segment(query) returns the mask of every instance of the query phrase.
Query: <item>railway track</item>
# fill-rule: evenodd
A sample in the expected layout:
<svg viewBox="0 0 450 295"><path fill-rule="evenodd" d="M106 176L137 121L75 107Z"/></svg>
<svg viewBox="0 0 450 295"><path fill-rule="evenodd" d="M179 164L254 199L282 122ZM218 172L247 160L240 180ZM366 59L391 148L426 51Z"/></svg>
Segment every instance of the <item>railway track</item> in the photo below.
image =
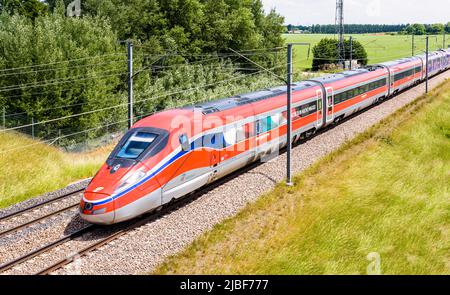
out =
<svg viewBox="0 0 450 295"><path fill-rule="evenodd" d="M38 223L44 220L49 218L71 210L75 208L79 205L78 200L77 202L64 207L60 209L56 210L44 215L39 216L16 226L10 227L0 232L0 238L12 234L30 226ZM6 215L0 218L0 223L5 222L14 218L18 218L38 209L55 203L75 196L84 191L84 188L79 190L65 194L54 199L45 201L37 204Z"/></svg>
<svg viewBox="0 0 450 295"><path fill-rule="evenodd" d="M0 266L0 273L5 272L18 265L31 259L48 251L57 247L62 244L75 239L75 238L79 237L93 229L96 226L90 225L75 232L69 235L63 237L57 240L45 245L38 249L32 251L18 258L8 262Z"/></svg>
<svg viewBox="0 0 450 295"><path fill-rule="evenodd" d="M97 241L77 251L76 255L72 255L60 260L41 270L35 273L37 275L48 275L70 263L77 257L83 256L122 236L135 229L161 217L194 200L201 195L219 185L227 180L224 180L219 183L192 194L185 198L180 199L164 207L160 210L155 212L146 214L136 220L119 225L116 230ZM3 273L15 267L49 251L76 239L95 230L99 230L101 235L102 229L100 226L90 225L71 234L51 242L40 248L32 251L20 257L6 263L0 266L0 273Z"/></svg>
<svg viewBox="0 0 450 295"><path fill-rule="evenodd" d="M34 205L8 214L0 217L0 222L3 222L8 220L19 216L25 213L41 208L45 206L56 202L70 197L80 193L84 191L86 189L84 188L83 188L67 194L65 194L56 198L39 203Z"/></svg>

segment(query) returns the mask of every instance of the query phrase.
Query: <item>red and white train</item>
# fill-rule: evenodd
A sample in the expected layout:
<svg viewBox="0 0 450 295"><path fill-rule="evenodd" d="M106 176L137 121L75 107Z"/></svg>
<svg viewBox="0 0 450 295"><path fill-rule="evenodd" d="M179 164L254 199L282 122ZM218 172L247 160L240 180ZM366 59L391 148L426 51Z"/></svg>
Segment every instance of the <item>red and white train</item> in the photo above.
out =
<svg viewBox="0 0 450 295"><path fill-rule="evenodd" d="M159 208L173 200L184 196L286 145L287 141L286 108L286 86L246 94L189 107L167 110L140 120L123 137L89 185L80 204L80 214L83 219L96 224L112 224L128 220ZM369 106L385 99L424 80L426 63L425 56L416 56L300 82L293 84L293 138L294 142ZM433 52L429 55L429 76L433 76L450 68L450 49Z"/></svg>

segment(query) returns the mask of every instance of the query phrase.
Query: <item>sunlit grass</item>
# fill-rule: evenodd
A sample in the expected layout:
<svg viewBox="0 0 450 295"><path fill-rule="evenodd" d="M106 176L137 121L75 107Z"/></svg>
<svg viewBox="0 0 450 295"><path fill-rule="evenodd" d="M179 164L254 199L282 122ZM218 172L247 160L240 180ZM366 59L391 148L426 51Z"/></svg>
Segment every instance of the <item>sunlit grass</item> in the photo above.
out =
<svg viewBox="0 0 450 295"><path fill-rule="evenodd" d="M281 185L249 206L236 216L217 226L211 231L203 235L182 253L170 258L158 269L157 273L234 274L367 274L367 269L376 270L369 254L380 256L380 274L450 274L450 82L446 82L427 97L422 97L355 139L296 178L296 185L292 189Z"/></svg>
<svg viewBox="0 0 450 295"><path fill-rule="evenodd" d="M27 137L14 132L9 132L5 133L0 133L0 208L31 198L44 193L53 191L64 187L73 182L90 177L92 177L106 158L111 148L107 147L98 150L94 152L83 154L71 154L65 153L52 146L38 143ZM28 146L26 149L19 148Z"/></svg>
<svg viewBox="0 0 450 295"><path fill-rule="evenodd" d="M362 44L365 48L368 54L369 64L374 64L394 60L400 58L412 56L412 37L408 35L371 34L356 34L352 37ZM294 69L306 69L311 68L313 56L311 51L309 60L308 57L308 47L304 46L294 46ZM323 38L334 38L334 34L286 34L284 36L287 42L304 42L311 43L311 48ZM426 45L425 36L415 36L415 54L420 54L425 51ZM436 50L442 47L443 43L443 36L430 36L429 50Z"/></svg>

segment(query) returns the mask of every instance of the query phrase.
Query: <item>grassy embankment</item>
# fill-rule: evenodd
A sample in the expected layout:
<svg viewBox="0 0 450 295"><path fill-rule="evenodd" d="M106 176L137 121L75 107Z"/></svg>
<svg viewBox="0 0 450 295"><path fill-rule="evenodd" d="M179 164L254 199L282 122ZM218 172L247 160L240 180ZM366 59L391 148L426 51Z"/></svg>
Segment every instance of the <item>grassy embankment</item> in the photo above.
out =
<svg viewBox="0 0 450 295"><path fill-rule="evenodd" d="M65 187L67 185L78 180L93 176L107 156L110 148L103 148L91 153L85 154L68 154L61 151L54 147L40 143L17 133L0 133L0 209L5 207L41 194ZM15 148L15 147L29 146L28 148L15 150L8 152L4 152Z"/></svg>
<svg viewBox="0 0 450 295"><path fill-rule="evenodd" d="M405 35L371 34L358 34L353 35L354 39L360 42L365 48L368 54L369 64L373 64L393 60L404 57L409 57L412 53L412 41L411 36ZM334 35L330 34L285 34L286 42L305 42L309 43L313 46L318 43L321 39L326 37L330 38L334 38ZM313 55L311 51L310 60L307 59L308 48L305 46L294 46L295 53L294 66L297 69L306 69L311 68ZM419 54L426 49L424 36L415 36L415 54ZM435 50L443 46L443 36L430 36L430 50Z"/></svg>
<svg viewBox="0 0 450 295"><path fill-rule="evenodd" d="M158 269L156 273L307 274L366 274L368 268L375 269L376 261L370 259L380 255L380 272L384 274L450 274L450 80L428 95L424 96L383 121L296 177L295 186L291 188L281 185L249 206L234 218L229 219L201 237L180 254L170 258Z"/></svg>

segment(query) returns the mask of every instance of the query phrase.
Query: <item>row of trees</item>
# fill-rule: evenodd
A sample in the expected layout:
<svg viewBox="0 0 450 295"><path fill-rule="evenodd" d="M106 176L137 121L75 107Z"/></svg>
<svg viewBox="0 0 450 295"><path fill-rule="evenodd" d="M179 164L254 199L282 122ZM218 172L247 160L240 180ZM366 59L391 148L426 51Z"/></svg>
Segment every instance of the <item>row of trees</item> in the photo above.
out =
<svg viewBox="0 0 450 295"><path fill-rule="evenodd" d="M96 16L109 19L113 30L118 33L118 38L123 40L128 39L140 40L151 48L153 52L161 52L169 50L193 53L223 51L232 48L242 50L248 49L277 47L283 44L282 36L284 19L274 11L270 11L266 16L261 0L101 0L82 0L82 16ZM51 12L57 7L58 0L47 0ZM72 0L64 0L67 6Z"/></svg>
<svg viewBox="0 0 450 295"><path fill-rule="evenodd" d="M413 33L417 35L434 34L442 34L445 32L450 33L450 22L446 24L403 24L397 25L355 24L348 24L344 25L344 30L346 34L378 33L393 32L403 34L411 34ZM321 34L336 34L336 26L331 24L325 25L316 24L311 26L301 26L287 25L287 32L298 31L302 31L306 33Z"/></svg>
<svg viewBox="0 0 450 295"><path fill-rule="evenodd" d="M408 25L402 25L372 24L345 24L344 27L345 32L349 34L373 33L394 32L399 32L405 29ZM332 34L336 33L336 26L333 24L315 24L311 26L301 26L287 25L287 31L294 31L299 30L307 33L320 34Z"/></svg>
<svg viewBox="0 0 450 295"><path fill-rule="evenodd" d="M135 45L135 69L140 72L136 77L135 90L137 115L143 115L169 107L214 98L221 95L235 95L226 90L246 91L266 80L253 76L248 81L245 74L253 72L241 67L251 68L235 55L232 64L221 56L225 53L230 55L230 49L250 53L249 57L271 67L279 60L283 60L282 54L276 55L265 49L283 46L284 42L281 35L284 29L283 18L274 11L265 14L261 0L82 0L82 17L70 18L64 14L68 2L47 0L45 4L32 0L0 0L0 112L5 108L7 127L31 123L31 118L38 123L62 117L71 117L36 126L36 136L52 138L60 134L79 132L115 122L123 122L119 125L112 125L112 129L126 126L127 74L126 46L118 40L132 39ZM232 82L203 88L181 94L167 94L236 77ZM102 135L104 129L88 133L92 137ZM100 112L89 112L99 109L106 109ZM81 113L89 113L82 116L76 116Z"/></svg>
<svg viewBox="0 0 450 295"><path fill-rule="evenodd" d="M430 34L433 35L443 34L445 32L450 34L450 23L449 21L446 25L442 24L433 24L429 25L419 24L412 24L407 26L401 33L411 35L411 34L420 35Z"/></svg>

